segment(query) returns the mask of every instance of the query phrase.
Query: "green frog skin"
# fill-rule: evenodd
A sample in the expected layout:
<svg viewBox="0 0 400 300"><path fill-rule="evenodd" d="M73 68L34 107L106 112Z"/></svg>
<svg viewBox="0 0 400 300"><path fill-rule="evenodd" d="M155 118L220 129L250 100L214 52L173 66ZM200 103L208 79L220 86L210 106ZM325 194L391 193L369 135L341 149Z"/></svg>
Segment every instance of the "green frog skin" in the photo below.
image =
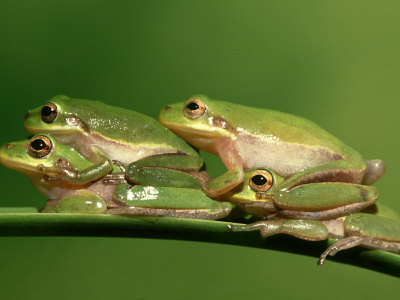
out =
<svg viewBox="0 0 400 300"><path fill-rule="evenodd" d="M169 186L159 187L137 185L133 186L125 182L122 171L115 165L111 166L111 173L101 177L96 177L84 184L75 184L83 174L91 173L91 169L97 167L94 163L86 158L72 147L60 143L49 134L37 134L30 139L6 144L0 147L0 163L8 167L16 170L28 176L37 189L49 198L47 205L44 212L56 213L112 214L138 216L176 217L208 219L217 219L222 218L229 214L231 207L230 203L215 201L209 198L201 191L200 186L189 188L178 188ZM109 184L117 174L121 180L115 184ZM189 178L188 174L182 172L182 179ZM64 181L54 180L55 177L63 177ZM66 172L69 176L61 176ZM196 182L195 178L190 181Z"/></svg>
<svg viewBox="0 0 400 300"><path fill-rule="evenodd" d="M28 112L25 117L24 125L31 134L49 133L59 142L72 147L95 165L90 171L74 178L64 178L69 176L68 171L61 175L55 174L53 179L61 181L72 181L76 184L85 184L110 172L114 161L125 166L129 166L129 182L140 184L150 184L142 181L141 174L142 168L158 168L155 172L163 172L165 179L176 170L197 171L202 167L203 161L196 151L173 133L148 116L126 109L107 105L98 101L70 98L66 96L56 96L41 106Z"/></svg>
<svg viewBox="0 0 400 300"><path fill-rule="evenodd" d="M344 182L370 185L378 179L384 172L385 167L382 161L378 160L364 161L360 154L309 120L285 113L258 108L254 108L222 101L212 100L202 95L197 95L184 102L168 105L159 112L159 121L196 148L210 152L220 156L228 171L224 174L203 184L204 191L211 197L218 197L231 190L243 181L244 170L263 167L271 169L281 176L287 179L280 187L282 192L300 184L315 182Z"/></svg>
<svg viewBox="0 0 400 300"><path fill-rule="evenodd" d="M377 195L375 187L344 183L325 183L326 190L321 190L322 183L299 185L290 191L291 195L284 200L277 198L275 185L279 185L285 179L268 169L253 169L245 172L243 184L235 189L231 194L227 194L225 200L233 203L262 220L248 225L228 225L227 231L248 231L259 230L264 238L277 234L284 234L291 235L304 240L317 241L333 238L339 240L321 254L318 264L323 265L328 255L334 255L339 251L357 246L387 251L400 254L400 220L397 214L384 206L375 204ZM332 190L337 190L338 194L331 193ZM357 211L364 206L362 212ZM364 204L358 208L357 204ZM347 201L354 202L349 205Z"/></svg>

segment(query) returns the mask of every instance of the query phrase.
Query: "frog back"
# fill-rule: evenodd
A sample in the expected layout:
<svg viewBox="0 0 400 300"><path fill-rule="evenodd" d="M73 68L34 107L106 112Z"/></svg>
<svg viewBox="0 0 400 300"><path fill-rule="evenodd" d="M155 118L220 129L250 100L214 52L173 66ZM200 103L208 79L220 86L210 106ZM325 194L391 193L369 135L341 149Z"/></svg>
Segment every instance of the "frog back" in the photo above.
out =
<svg viewBox="0 0 400 300"><path fill-rule="evenodd" d="M132 110L111 106L99 101L80 99L56 99L54 101L60 104L61 114L66 117L77 117L81 123L79 125L85 134L92 136L97 140L109 141L127 147L131 146L136 147L158 149L163 149L162 151L166 153L180 153L190 155L198 155L196 151L172 132L150 117Z"/></svg>
<svg viewBox="0 0 400 300"><path fill-rule="evenodd" d="M233 132L236 137L242 136L272 144L284 144L289 147L301 149L310 148L318 148L332 156L333 159L344 159L349 160L362 161L360 154L326 131L315 123L304 118L287 113L260 108L256 108L220 101L210 101L207 105L211 116L219 119L218 123L226 123L225 128ZM215 105L219 109L214 109Z"/></svg>

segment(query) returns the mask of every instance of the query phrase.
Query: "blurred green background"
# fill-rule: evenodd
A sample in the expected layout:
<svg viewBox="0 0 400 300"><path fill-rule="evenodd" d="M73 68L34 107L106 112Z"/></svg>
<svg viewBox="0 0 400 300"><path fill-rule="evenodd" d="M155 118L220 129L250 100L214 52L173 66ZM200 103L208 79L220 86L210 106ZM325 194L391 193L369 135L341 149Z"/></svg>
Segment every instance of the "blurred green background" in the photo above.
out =
<svg viewBox="0 0 400 300"><path fill-rule="evenodd" d="M193 94L204 93L213 98L289 112L313 120L363 154L365 158L381 158L387 165L387 173L377 184L380 194L379 201L400 211L400 203L395 182L400 165L399 152L400 5L398 1L108 1L2 1L0 5L0 80L2 108L0 112L1 144L28 136L23 127L23 116L28 109L41 105L57 93L75 97L101 100L109 104L133 109L156 118L160 108L168 103L185 100ZM16 237L0 237L0 298L5 299L193 299L269 299L285 298L308 299L347 297L355 299L396 296L400 290L398 279L371 271L328 261L324 267L316 267L317 259L262 249L184 241L117 238ZM44 206L46 198L35 190L25 176L0 166L1 206ZM211 175L220 174L224 169L218 158L205 155Z"/></svg>

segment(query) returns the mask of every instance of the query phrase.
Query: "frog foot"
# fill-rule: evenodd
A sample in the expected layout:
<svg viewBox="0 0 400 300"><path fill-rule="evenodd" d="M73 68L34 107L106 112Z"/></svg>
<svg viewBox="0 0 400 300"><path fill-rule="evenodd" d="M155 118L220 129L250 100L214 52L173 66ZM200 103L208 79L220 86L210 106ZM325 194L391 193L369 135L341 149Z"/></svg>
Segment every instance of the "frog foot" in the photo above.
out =
<svg viewBox="0 0 400 300"><path fill-rule="evenodd" d="M357 236L351 236L346 238L345 238L338 241L334 244L327 248L321 255L319 260L318 261L318 265L323 265L328 255L333 256L337 253L342 250L348 249L362 244L365 239L365 238Z"/></svg>
<svg viewBox="0 0 400 300"><path fill-rule="evenodd" d="M112 164L116 165L124 174L126 172L126 168L124 164L121 162L117 160L112 160Z"/></svg>
<svg viewBox="0 0 400 300"><path fill-rule="evenodd" d="M55 164L55 166L49 167L47 167L41 164L38 165L37 168L40 172L46 173L44 177L45 181L63 181L67 178L75 178L79 175L77 171L71 164L68 160L61 158L59 158Z"/></svg>
<svg viewBox="0 0 400 300"><path fill-rule="evenodd" d="M70 178L77 178L77 173L69 170L59 170L59 174L55 175L44 175L44 180L49 182L60 181L68 181L65 179Z"/></svg>
<svg viewBox="0 0 400 300"><path fill-rule="evenodd" d="M123 173L119 174L108 174L102 178L102 183L106 185L115 185L122 184L126 183L125 176L125 174L121 174Z"/></svg>
<svg viewBox="0 0 400 300"><path fill-rule="evenodd" d="M366 171L363 180L362 184L366 185L370 185L374 183L384 174L385 170L385 166L384 162L378 159L374 159L376 160L367 160L365 161L366 165Z"/></svg>
<svg viewBox="0 0 400 300"><path fill-rule="evenodd" d="M342 239L338 241L334 244L329 247L322 253L318 262L318 265L323 265L328 255L333 256L339 251L355 247L356 246L362 246L371 249L377 249L398 254L400 254L400 242L380 240L381 239L363 237L357 236L351 236Z"/></svg>
<svg viewBox="0 0 400 300"><path fill-rule="evenodd" d="M65 179L70 178L77 178L78 176L76 170L62 169L57 171L58 174L54 175L45 175L44 178L45 181L68 181Z"/></svg>

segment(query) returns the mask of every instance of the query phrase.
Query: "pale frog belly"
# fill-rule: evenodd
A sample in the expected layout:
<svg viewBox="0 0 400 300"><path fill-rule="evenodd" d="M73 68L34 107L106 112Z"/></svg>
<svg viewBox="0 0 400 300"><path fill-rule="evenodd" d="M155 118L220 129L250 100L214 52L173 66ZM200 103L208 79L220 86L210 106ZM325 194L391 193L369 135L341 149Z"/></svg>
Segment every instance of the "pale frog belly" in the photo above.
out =
<svg viewBox="0 0 400 300"><path fill-rule="evenodd" d="M177 151L173 149L159 145L155 145L154 147L137 145L125 145L110 141L94 136L92 138L92 144L101 150L109 159L118 161L125 165L139 160L151 156L156 155L173 153L177 153Z"/></svg>
<svg viewBox="0 0 400 300"><path fill-rule="evenodd" d="M239 153L243 161L243 167L246 169L258 168L263 167L271 169L280 175L286 177L313 167L327 163L331 161L342 159L342 156L331 152L321 147L301 145L296 145L274 140L260 140L248 135L240 134L235 142L235 148Z"/></svg>
<svg viewBox="0 0 400 300"><path fill-rule="evenodd" d="M103 144L98 146L106 155L106 156L112 160L117 160L125 165L139 160L150 156L171 153L177 153L177 151L172 151L172 149L166 148L152 148L136 146L123 146L119 145L117 146L110 144Z"/></svg>

